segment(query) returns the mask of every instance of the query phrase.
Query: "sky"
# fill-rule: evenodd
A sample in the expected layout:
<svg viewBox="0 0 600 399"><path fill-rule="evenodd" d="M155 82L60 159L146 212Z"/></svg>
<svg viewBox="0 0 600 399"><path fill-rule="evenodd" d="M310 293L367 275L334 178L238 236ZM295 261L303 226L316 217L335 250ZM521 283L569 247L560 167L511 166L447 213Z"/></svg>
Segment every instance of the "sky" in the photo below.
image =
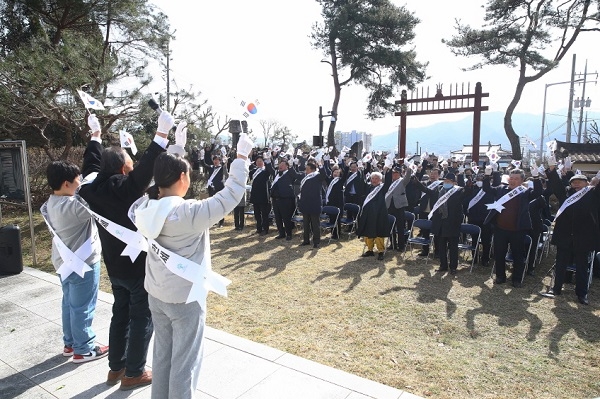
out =
<svg viewBox="0 0 600 399"><path fill-rule="evenodd" d="M208 1L152 0L169 18L175 37L171 44L170 76L178 88L200 90L217 113L243 118L240 103L258 101L257 113L248 118L249 127L261 138L259 119L274 119L287 126L300 138L312 142L311 136L318 134L318 109L322 105L324 114L330 110L333 99L333 84L329 65L321 62L325 56L319 51L311 48L309 36L314 23L321 20L319 3L311 0L258 0L254 1L230 0ZM472 91L476 82L481 82L483 90L491 95L482 101L492 111L504 111L512 98L518 75L517 70L502 66L486 67L480 70L465 72L461 69L476 63L476 59L455 57L440 40L452 37L456 18L474 24L482 23L484 10L479 6L461 7L447 0L392 0L398 7L403 5L420 19L413 44L419 61L429 63L426 71L429 78L419 86L435 94L435 85L442 82L445 95L450 85L471 84ZM590 32L579 39L558 67L537 81L527 85L516 112L539 114L541 123L545 88L547 93L546 113L564 113L569 101L569 84L546 85L571 80L572 54L576 54L576 73L582 73L587 59L588 73L600 70L600 53L596 50L600 34ZM357 85L342 88L336 130L347 131L356 130L378 135L398 130L399 118L392 115L372 121L366 118L367 90ZM467 117L471 114L409 116L407 123L408 129ZM590 110L600 111L600 90L598 85L590 82L596 80L596 75L588 75L585 96L592 99ZM154 91L166 91L164 73L156 73ZM583 85L575 85L575 98L581 97ZM325 118L325 134L330 118ZM529 135L539 139L538 131Z"/></svg>

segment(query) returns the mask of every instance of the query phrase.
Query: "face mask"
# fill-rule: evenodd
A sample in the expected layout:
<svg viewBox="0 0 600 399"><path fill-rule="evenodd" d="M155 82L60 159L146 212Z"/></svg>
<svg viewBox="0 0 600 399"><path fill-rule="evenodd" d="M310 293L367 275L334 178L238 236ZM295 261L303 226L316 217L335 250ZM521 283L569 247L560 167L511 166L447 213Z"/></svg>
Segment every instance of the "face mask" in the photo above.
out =
<svg viewBox="0 0 600 399"><path fill-rule="evenodd" d="M478 181L475 183L477 187L481 188L483 186L483 182L482 181Z"/></svg>
<svg viewBox="0 0 600 399"><path fill-rule="evenodd" d="M448 189L452 188L454 185L451 183L443 183L443 188Z"/></svg>

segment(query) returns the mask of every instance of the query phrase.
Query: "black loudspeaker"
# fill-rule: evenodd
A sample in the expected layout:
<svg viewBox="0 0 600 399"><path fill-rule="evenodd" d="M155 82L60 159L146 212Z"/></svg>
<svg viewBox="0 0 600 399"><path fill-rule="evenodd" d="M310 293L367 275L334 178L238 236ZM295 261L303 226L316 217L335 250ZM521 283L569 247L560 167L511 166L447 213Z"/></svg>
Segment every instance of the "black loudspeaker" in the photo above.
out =
<svg viewBox="0 0 600 399"><path fill-rule="evenodd" d="M239 120L231 120L229 123L229 133L236 133L238 134L242 132L242 129L241 124Z"/></svg>
<svg viewBox="0 0 600 399"><path fill-rule="evenodd" d="M323 147L324 145L324 137L322 136L313 136L313 142L312 146L315 147Z"/></svg>
<svg viewBox="0 0 600 399"><path fill-rule="evenodd" d="M8 225L0 228L0 275L13 274L17 274L23 272L23 266L21 246L21 238L19 226L15 225Z"/></svg>

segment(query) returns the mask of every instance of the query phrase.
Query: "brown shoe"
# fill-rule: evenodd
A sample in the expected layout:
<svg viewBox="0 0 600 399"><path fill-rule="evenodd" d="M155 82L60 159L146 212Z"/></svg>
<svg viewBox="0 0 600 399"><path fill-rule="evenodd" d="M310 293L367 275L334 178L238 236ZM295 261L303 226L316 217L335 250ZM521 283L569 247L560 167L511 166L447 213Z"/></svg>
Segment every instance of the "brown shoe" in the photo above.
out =
<svg viewBox="0 0 600 399"><path fill-rule="evenodd" d="M116 371L110 370L107 377L106 384L110 386L116 385L117 383L121 381L125 374L125 368L121 368L123 369Z"/></svg>
<svg viewBox="0 0 600 399"><path fill-rule="evenodd" d="M121 378L120 390L124 391L129 390L148 385L152 384L152 372L145 370L140 376L134 377L123 376L122 380Z"/></svg>

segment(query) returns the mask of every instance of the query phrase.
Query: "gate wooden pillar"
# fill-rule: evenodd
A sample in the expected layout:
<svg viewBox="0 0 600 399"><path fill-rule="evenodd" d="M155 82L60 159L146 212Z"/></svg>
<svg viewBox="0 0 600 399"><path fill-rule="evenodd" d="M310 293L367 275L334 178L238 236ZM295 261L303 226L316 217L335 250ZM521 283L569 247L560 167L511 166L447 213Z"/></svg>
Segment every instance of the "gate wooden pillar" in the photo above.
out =
<svg viewBox="0 0 600 399"><path fill-rule="evenodd" d="M473 148L472 161L479 163L480 132L481 122L481 112L489 110L489 106L482 106L482 97L489 97L489 93L483 93L481 83L477 81L474 94L470 92L470 83L465 87L464 82L461 86L461 93L458 94L459 89L458 84L454 84L454 95L452 84L450 87L450 95L444 96L442 92L442 84L437 85L435 96L429 97L429 87L426 92L423 88L411 92L411 97L409 100L406 90L401 91L401 99L396 101L395 104L400 105L400 111L396 112L394 116L400 116L400 120L398 144L399 155L402 159L406 157L406 138L407 116L412 115L423 115L466 112L473 112L473 138L472 142Z"/></svg>

